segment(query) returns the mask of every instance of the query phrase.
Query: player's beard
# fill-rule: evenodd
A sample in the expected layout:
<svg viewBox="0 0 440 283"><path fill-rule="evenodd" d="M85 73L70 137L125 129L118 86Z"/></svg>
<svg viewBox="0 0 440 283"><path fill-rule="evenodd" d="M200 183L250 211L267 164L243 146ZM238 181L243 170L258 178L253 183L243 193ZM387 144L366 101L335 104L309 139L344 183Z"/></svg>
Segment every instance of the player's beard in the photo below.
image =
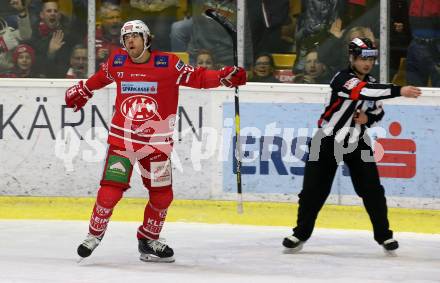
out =
<svg viewBox="0 0 440 283"><path fill-rule="evenodd" d="M131 58L137 58L142 54L143 50L143 48L141 49L128 49L127 51L129 54Z"/></svg>

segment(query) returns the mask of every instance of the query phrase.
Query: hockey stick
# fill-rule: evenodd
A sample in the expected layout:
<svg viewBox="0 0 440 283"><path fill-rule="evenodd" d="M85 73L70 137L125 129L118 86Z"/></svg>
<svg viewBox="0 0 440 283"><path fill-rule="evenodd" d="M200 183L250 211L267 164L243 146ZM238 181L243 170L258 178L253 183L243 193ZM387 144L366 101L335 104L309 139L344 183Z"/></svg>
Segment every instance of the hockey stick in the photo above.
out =
<svg viewBox="0 0 440 283"><path fill-rule="evenodd" d="M235 107L235 121L236 143L236 148L234 156L236 161L237 192L238 196L237 203L237 212L242 215L243 211L242 187L241 176L241 155L240 126L239 101L239 91L238 87L235 87L235 97L234 101ZM237 42L237 34L235 26L227 19L223 16L219 14L213 9L209 9L205 11L205 15L211 18L219 24L225 29L232 39L233 45L233 57L234 65L238 67Z"/></svg>

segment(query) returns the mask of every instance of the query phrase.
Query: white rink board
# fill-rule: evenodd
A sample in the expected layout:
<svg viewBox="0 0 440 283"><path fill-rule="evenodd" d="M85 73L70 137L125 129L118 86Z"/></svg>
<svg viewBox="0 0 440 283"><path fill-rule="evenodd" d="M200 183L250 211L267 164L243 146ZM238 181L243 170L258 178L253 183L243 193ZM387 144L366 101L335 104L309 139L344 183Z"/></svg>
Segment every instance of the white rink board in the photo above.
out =
<svg viewBox="0 0 440 283"><path fill-rule="evenodd" d="M93 98L85 108L83 121L80 114L64 108L64 90L75 82L71 80L45 80L1 79L0 84L0 175L0 195L51 196L95 196L102 172L102 167L106 149L106 132L102 120L109 124L115 92L113 85L96 92ZM233 103L233 90L224 88L209 90L197 90L186 88L181 88L179 115L181 126L175 132L175 155L173 159L173 174L175 197L181 199L235 199L235 194L225 188L225 163L232 161L225 149L225 141L231 141L234 127L232 118L226 121L223 110L225 105ZM329 88L323 85L253 84L240 88L240 101L244 106L257 103L262 105L281 104L315 104L322 109ZM393 196L388 199L391 206L440 209L440 201L436 197L425 196L421 198L411 195ZM245 200L284 201L296 200L299 185L292 193L278 192L246 192L246 185L253 175L243 176L245 192L244 196ZM401 98L385 101L387 105L429 106L440 106L440 91L436 89L424 89L423 97L417 100L410 100ZM334 190L328 202L344 204L358 204L359 200L355 196L342 194ZM139 176L135 174L132 179L132 189L128 191L127 196L141 197L147 195L142 187ZM83 122L74 128L86 139L81 141L66 123L78 123ZM259 116L266 110L256 107L252 115ZM303 113L306 119L318 119L314 113ZM63 123L66 139L62 139L61 131ZM202 132L202 144L197 140ZM437 131L438 125L433 124L432 129ZM252 119L251 114L242 119ZM192 131L190 123L193 125L196 135Z"/></svg>

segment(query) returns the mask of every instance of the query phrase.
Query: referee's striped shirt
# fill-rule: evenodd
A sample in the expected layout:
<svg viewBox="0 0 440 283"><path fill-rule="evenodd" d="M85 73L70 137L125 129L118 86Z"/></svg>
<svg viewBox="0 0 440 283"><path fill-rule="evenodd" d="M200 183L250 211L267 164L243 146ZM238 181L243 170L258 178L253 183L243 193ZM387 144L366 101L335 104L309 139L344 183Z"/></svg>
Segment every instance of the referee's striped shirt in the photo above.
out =
<svg viewBox="0 0 440 283"><path fill-rule="evenodd" d="M342 128L346 129L356 127L362 135L366 127L369 127L381 120L384 115L382 103L380 100L400 96L400 91L401 87L391 84L380 84L370 75L366 75L362 82L350 68L337 73L330 83L331 91L331 96L329 102L326 106L318 122L318 127L323 129L326 135L336 135ZM355 124L353 119L354 115L357 110L361 110L365 112L368 117L368 122L364 125Z"/></svg>

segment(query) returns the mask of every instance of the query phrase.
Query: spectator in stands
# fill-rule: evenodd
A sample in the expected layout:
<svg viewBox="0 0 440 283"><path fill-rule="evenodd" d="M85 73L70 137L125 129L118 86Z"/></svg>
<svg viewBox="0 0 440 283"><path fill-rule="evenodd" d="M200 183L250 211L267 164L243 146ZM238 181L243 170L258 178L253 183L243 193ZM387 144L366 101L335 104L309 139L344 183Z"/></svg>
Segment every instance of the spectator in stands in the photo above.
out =
<svg viewBox="0 0 440 283"><path fill-rule="evenodd" d="M232 40L228 33L218 23L204 15L204 11L209 8L215 10L233 23L236 23L236 0L194 0L193 3L192 22L193 20L192 31L187 51L190 55L190 60L194 65L197 52L201 49L206 49L212 52L219 66L232 65L234 64L233 57L233 51ZM245 48L247 52L245 59L244 65L250 67L252 63L252 44L250 32L245 32ZM244 30L248 30L246 26Z"/></svg>
<svg viewBox="0 0 440 283"><path fill-rule="evenodd" d="M19 44L14 50L13 54L12 54L14 66L12 69L7 72L0 74L0 77L7 78L29 78L40 77L35 73L33 69L33 65L35 61L35 53L32 47L26 44Z"/></svg>
<svg viewBox="0 0 440 283"><path fill-rule="evenodd" d="M349 26L354 22L360 17L367 12L367 0L345 0L343 4L343 13L341 16L342 21L344 22L344 26Z"/></svg>
<svg viewBox="0 0 440 283"><path fill-rule="evenodd" d="M411 39L411 35L409 27L408 14L408 7L407 0L390 0L390 38L389 61L389 79L392 80L397 72L399 67L401 58L407 58L407 47L409 46Z"/></svg>
<svg viewBox="0 0 440 283"><path fill-rule="evenodd" d="M35 61L35 53L33 49L33 48L28 45L24 44L20 45L18 45L13 54L13 59L15 66L13 73L18 77L31 77L31 72L33 64Z"/></svg>
<svg viewBox="0 0 440 283"><path fill-rule="evenodd" d="M86 36L87 38L88 28L88 1L86 0L71 0L72 2L72 11L71 26L76 28L75 29L75 36L76 34L75 42L81 42Z"/></svg>
<svg viewBox="0 0 440 283"><path fill-rule="evenodd" d="M293 81L295 83L313 84L317 83L320 84L324 84L329 83L330 79L331 79L328 73L325 65L318 60L318 54L316 50L311 50L305 57L305 65L304 72L296 75Z"/></svg>
<svg viewBox="0 0 440 283"><path fill-rule="evenodd" d="M19 22L25 18L29 19L31 25L35 22L34 20L36 12L35 8L38 3L33 3L42 1L40 0L35 0L31 1L27 0L4 0L0 2L0 7L2 7L0 13L0 17L3 17L7 22L9 26L15 29L19 29Z"/></svg>
<svg viewBox="0 0 440 283"><path fill-rule="evenodd" d="M37 65L40 72L48 77L55 78L64 78L67 72L69 65L69 59L71 54L71 50L75 42L71 33L69 23L65 17L58 11L58 2L51 0L44 2L40 14L40 22L37 30L33 31L33 37L32 44L36 51Z"/></svg>
<svg viewBox="0 0 440 283"><path fill-rule="evenodd" d="M380 21L378 20L380 16L380 0L343 0L341 6L342 4L342 13L340 17L342 21L342 29L348 30L356 26L366 26L372 29L375 34L379 34L380 26ZM392 12L392 8L390 5L391 10Z"/></svg>
<svg viewBox="0 0 440 283"><path fill-rule="evenodd" d="M261 82L280 83L280 81L275 78L274 75L274 62L272 57L271 54L267 53L262 53L257 56L253 67L252 68L252 74L248 80L248 81L253 82Z"/></svg>
<svg viewBox="0 0 440 283"><path fill-rule="evenodd" d="M210 70L214 70L218 69L215 63L215 62L214 58L212 54L209 50L206 50L202 49L198 51L196 58L196 66L199 67L203 67Z"/></svg>
<svg viewBox="0 0 440 283"><path fill-rule="evenodd" d="M128 13L128 19L143 19L150 29L152 31L154 31L153 37L152 48L167 51L171 50L170 38L171 24L177 21L177 11L179 0L126 0L121 2ZM129 2L127 6L126 2Z"/></svg>
<svg viewBox="0 0 440 283"><path fill-rule="evenodd" d="M8 25L14 27L12 28L20 30L21 40L24 41L28 40L32 37L32 32L30 16L29 9L29 2L22 0L9 0L9 4L15 12L14 14L7 17Z"/></svg>
<svg viewBox="0 0 440 283"><path fill-rule="evenodd" d="M191 9L189 9L186 16L181 20L175 22L171 25L170 38L171 47L171 51L176 52L184 52L187 50L189 41L190 41L192 31L193 21L191 15Z"/></svg>
<svg viewBox="0 0 440 283"><path fill-rule="evenodd" d="M18 28L10 27L7 21L0 18L0 73L5 73L13 67L12 56L12 51L22 42L26 41L30 39L32 35L32 31L29 14L27 6L23 4L21 0L10 0L9 3L12 10L16 11L15 15L8 17L10 18L12 17Z"/></svg>
<svg viewBox="0 0 440 283"><path fill-rule="evenodd" d="M83 78L87 78L87 49L84 45L80 44L73 46L72 56L71 54L70 61L70 67L66 75L66 78L77 79Z"/></svg>
<svg viewBox="0 0 440 283"><path fill-rule="evenodd" d="M257 55L263 52L274 53L282 53L291 52L293 43L285 40L282 36L282 27L291 24L291 20L289 16L290 6L290 0L279 0L275 1L263 0L253 0L248 2L247 9L249 17L254 51Z"/></svg>
<svg viewBox="0 0 440 283"><path fill-rule="evenodd" d="M5 17L11 14L15 13L15 11L11 6L9 2L11 1L9 0L0 0L0 7L2 7L2 9L0 9L0 17L4 18Z"/></svg>
<svg viewBox="0 0 440 283"><path fill-rule="evenodd" d="M341 11L341 0L330 0L326 1L316 0L301 0L301 12L298 18L295 35L296 43L296 58L293 69L293 73L301 73L304 69L305 56L307 52L323 42L329 35L329 31L333 24L337 23L340 27L342 23L340 17Z"/></svg>
<svg viewBox="0 0 440 283"><path fill-rule="evenodd" d="M114 4L106 2L100 6L98 14L102 24L98 26L96 30L96 57L97 65L104 63L107 59L111 51L118 49L120 46L120 30L122 26L122 17L121 15L122 11L120 7Z"/></svg>
<svg viewBox="0 0 440 283"><path fill-rule="evenodd" d="M346 63L348 58L346 47L354 38L368 38L377 46L377 41L371 29L367 27L360 26L352 28L344 32L334 25L331 30L332 34L324 43L317 48L318 52L318 60L323 63L327 68L330 76L333 76L337 71L346 67ZM378 77L379 73L379 64L376 62L371 72L373 76Z"/></svg>
<svg viewBox="0 0 440 283"><path fill-rule="evenodd" d="M30 46L26 44L22 44L17 46L13 54L13 59L15 67L12 73L18 78L43 78L43 76L36 71L35 66L35 53L34 49Z"/></svg>
<svg viewBox="0 0 440 283"><path fill-rule="evenodd" d="M407 50L406 71L406 76L408 84L419 86L428 86L429 79L431 79L432 87L440 87L440 0L411 0L409 10L409 21L411 26L412 40Z"/></svg>

